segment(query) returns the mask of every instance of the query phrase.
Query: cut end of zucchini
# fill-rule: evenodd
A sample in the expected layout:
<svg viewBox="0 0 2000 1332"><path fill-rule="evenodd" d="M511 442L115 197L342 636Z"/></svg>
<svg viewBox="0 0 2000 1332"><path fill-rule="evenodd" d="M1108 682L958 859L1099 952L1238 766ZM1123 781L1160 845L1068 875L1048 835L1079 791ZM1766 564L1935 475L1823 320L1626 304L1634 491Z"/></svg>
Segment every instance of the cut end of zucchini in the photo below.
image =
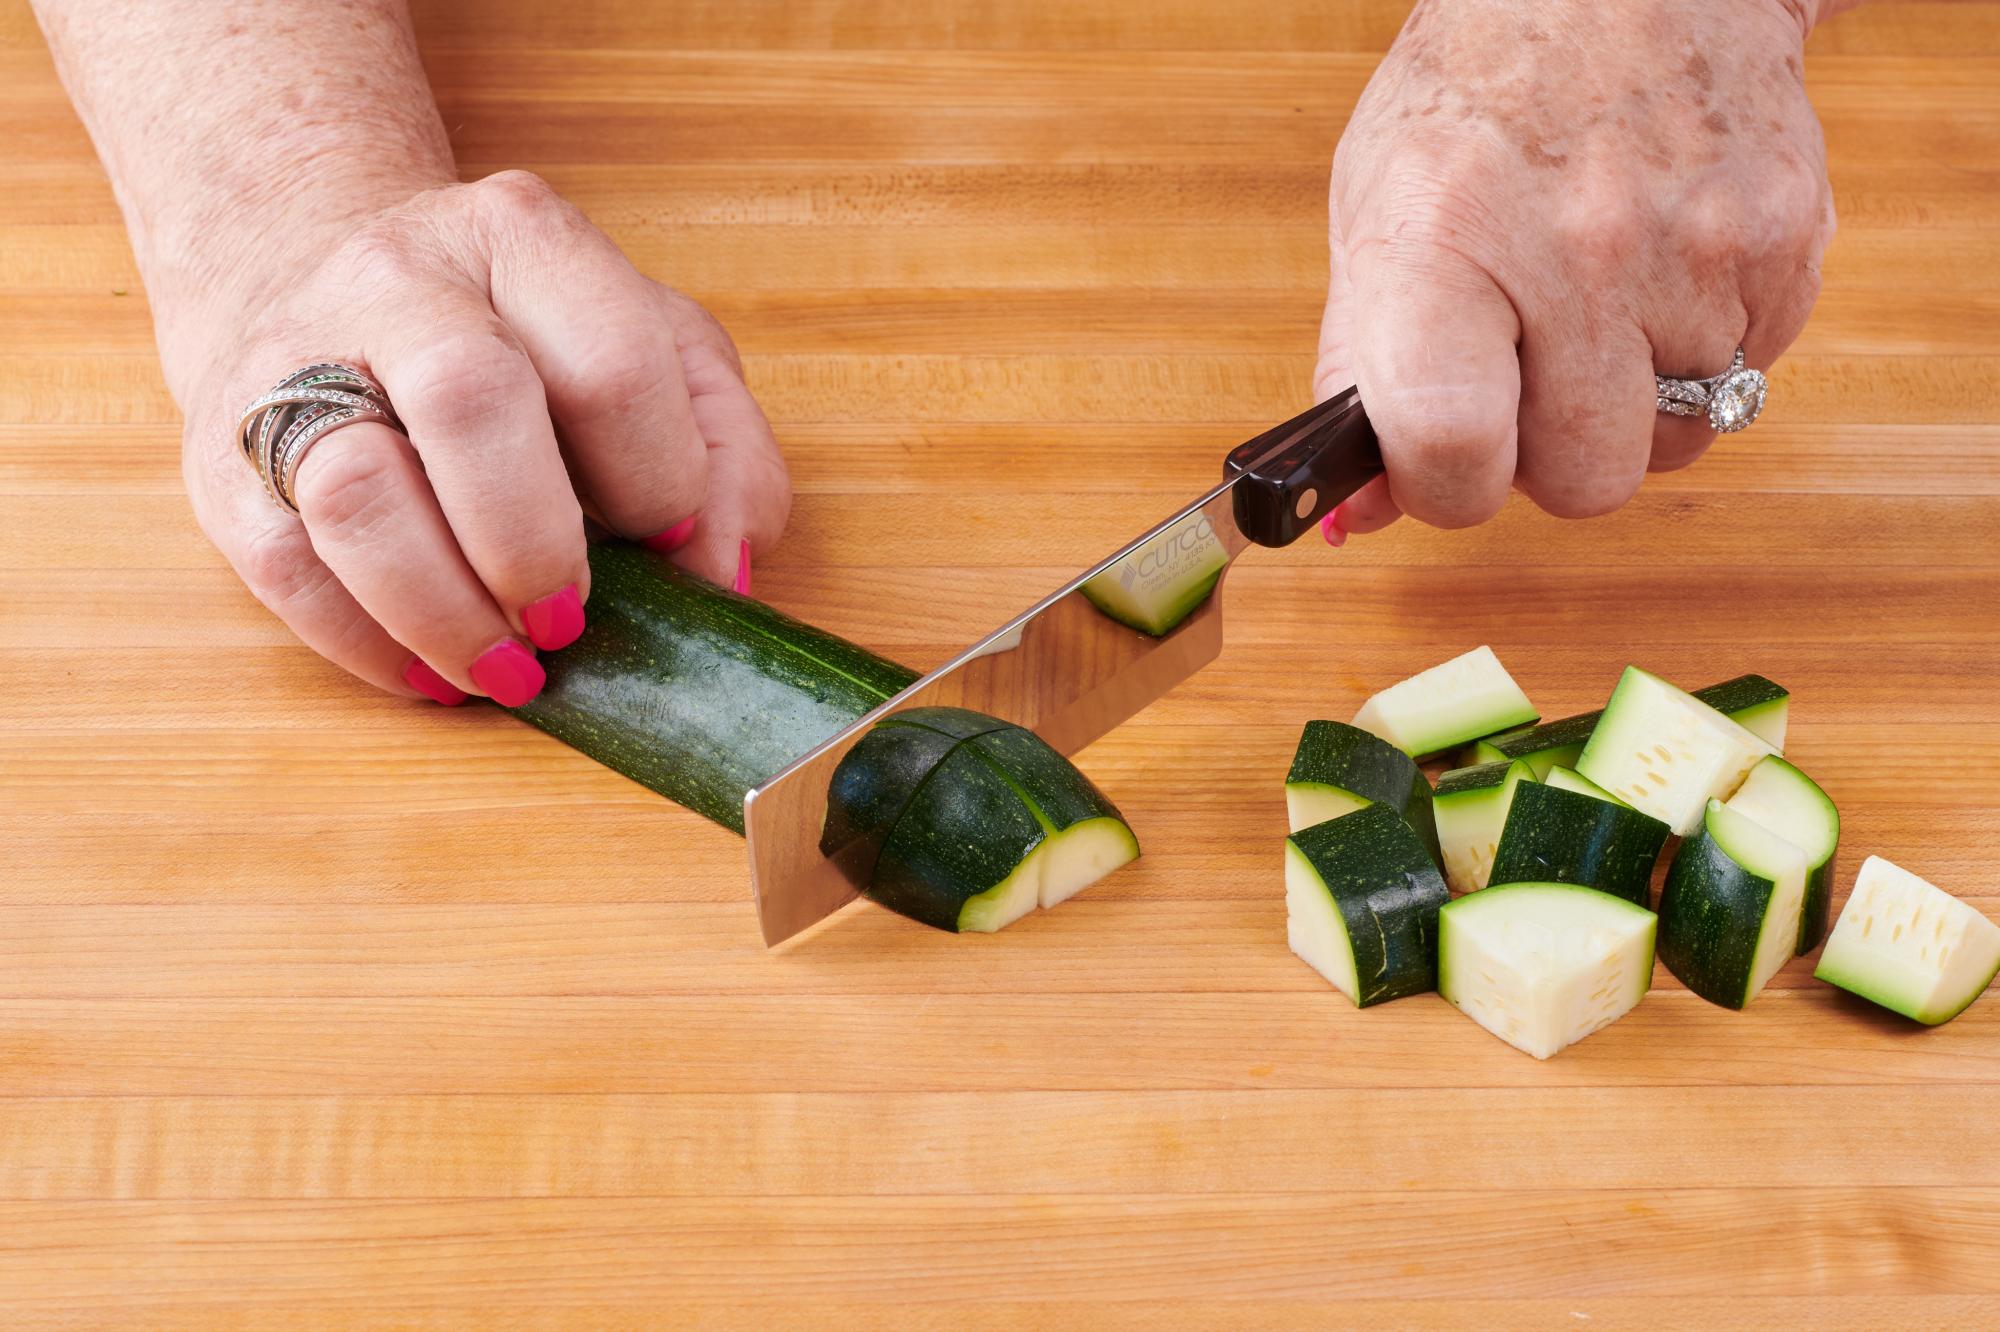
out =
<svg viewBox="0 0 2000 1332"><path fill-rule="evenodd" d="M1622 1016L1639 1002L1650 986L1657 918L1645 908L1591 888L1560 884L1515 884L1495 887L1452 902L1440 913L1439 986L1442 995L1492 1034L1538 1059L1545 1059Z"/></svg>
<svg viewBox="0 0 2000 1332"><path fill-rule="evenodd" d="M1756 762L1772 751L1769 744L1715 709L1660 678L1634 667L1626 668L1576 767L1580 774L1686 837L1701 826L1708 800L1732 794Z"/></svg>
<svg viewBox="0 0 2000 1332"><path fill-rule="evenodd" d="M1598 799L1622 807L1630 808L1629 804L1569 767L1557 766L1551 768L1543 780L1549 786Z"/></svg>
<svg viewBox="0 0 2000 1332"><path fill-rule="evenodd" d="M1317 872L1296 843L1286 842L1287 937L1291 950L1349 999L1358 1003L1354 954L1344 921Z"/></svg>
<svg viewBox="0 0 2000 1332"><path fill-rule="evenodd" d="M1416 758L1536 721L1535 708L1488 646L1483 646L1408 678L1370 697L1356 714L1353 724L1386 740Z"/></svg>
<svg viewBox="0 0 2000 1332"><path fill-rule="evenodd" d="M1139 857L1139 844L1127 825L1117 818L1103 817L1082 821L1049 836L1035 854L1041 874L1038 897L1040 907L1051 908Z"/></svg>
<svg viewBox="0 0 2000 1332"><path fill-rule="evenodd" d="M1006 878L992 887L967 899L960 908L956 925L958 932L996 933L1037 908L1043 877L1042 857L1046 842L1034 851Z"/></svg>
<svg viewBox="0 0 2000 1332"><path fill-rule="evenodd" d="M1870 857L1862 866L1852 892L1814 973L1817 977L1929 1026L1949 1021L1974 1002L2000 972L2000 927L1969 905L1882 857Z"/></svg>
<svg viewBox="0 0 2000 1332"><path fill-rule="evenodd" d="M1729 856L1752 873L1771 881L1770 901L1760 926L1743 1001L1747 1004L1795 954L1795 948L1808 868L1805 852L1784 837L1718 801L1711 801L1706 811L1706 830Z"/></svg>
<svg viewBox="0 0 2000 1332"><path fill-rule="evenodd" d="M1317 782L1289 782L1286 786L1289 831L1293 832L1352 813L1370 803L1369 799L1339 787Z"/></svg>
<svg viewBox="0 0 2000 1332"><path fill-rule="evenodd" d="M1493 763L1450 771L1439 778L1433 801L1433 812L1447 881L1456 893L1470 893L1484 888L1489 881L1499 843L1518 785L1534 781L1531 767L1524 761Z"/></svg>
<svg viewBox="0 0 2000 1332"><path fill-rule="evenodd" d="M1829 920L1831 891L1840 825L1837 809L1822 789L1799 769L1779 756L1768 756L1755 765L1739 790L1726 802L1728 807L1784 838L1805 853L1808 869L1795 954L1803 955L1812 951L1825 938Z"/></svg>

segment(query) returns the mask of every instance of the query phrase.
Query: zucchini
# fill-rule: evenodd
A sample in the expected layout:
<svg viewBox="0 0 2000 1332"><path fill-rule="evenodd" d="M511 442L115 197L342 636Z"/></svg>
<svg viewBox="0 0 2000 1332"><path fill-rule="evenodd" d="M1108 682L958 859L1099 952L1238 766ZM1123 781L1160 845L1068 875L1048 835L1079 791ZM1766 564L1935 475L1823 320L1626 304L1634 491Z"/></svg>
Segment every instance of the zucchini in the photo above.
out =
<svg viewBox="0 0 2000 1332"><path fill-rule="evenodd" d="M1949 1021L1976 1000L2000 971L2000 928L1976 909L1880 856L1867 858L1814 974L1819 978L1929 1026Z"/></svg>
<svg viewBox="0 0 2000 1332"><path fill-rule="evenodd" d="M1365 701L1352 722L1419 758L1465 742L1537 721L1536 710L1488 646L1482 646L1384 689Z"/></svg>
<svg viewBox="0 0 2000 1332"><path fill-rule="evenodd" d="M1550 769L1545 779L1546 784L1561 790L1566 790L1628 808L1629 804L1589 780L1571 768L1557 766Z"/></svg>
<svg viewBox="0 0 2000 1332"><path fill-rule="evenodd" d="M591 547L592 594L586 631L572 646L541 656L549 680L541 694L512 713L594 759L740 835L746 793L916 680L916 672L679 569L632 544L604 541Z"/></svg>
<svg viewBox="0 0 2000 1332"><path fill-rule="evenodd" d="M1368 732L1341 722L1314 720L1304 726L1285 786L1290 832L1345 815L1373 801L1388 804L1409 824L1435 860L1440 858L1430 783L1414 760L1398 748Z"/></svg>
<svg viewBox="0 0 2000 1332"><path fill-rule="evenodd" d="M1554 766L1574 767L1602 715L1601 709L1478 741L1465 758L1467 764L1523 758L1533 766L1538 780L1545 780ZM1692 691L1692 696L1744 726L1777 750L1783 750L1788 712L1789 692L1761 675L1748 674Z"/></svg>
<svg viewBox="0 0 2000 1332"><path fill-rule="evenodd" d="M1079 590L1100 611L1121 623L1152 636L1164 636L1208 600L1229 560L1206 512L1197 512L1084 582Z"/></svg>
<svg viewBox="0 0 2000 1332"><path fill-rule="evenodd" d="M1439 915L1438 986L1442 996L1494 1035L1538 1059L1545 1059L1622 1016L1642 999L1651 982L1657 921L1653 913L1624 899L1574 884L1521 883L1494 887L1450 902Z"/></svg>
<svg viewBox="0 0 2000 1332"><path fill-rule="evenodd" d="M1450 898L1443 879L1416 834L1389 804L1373 803L1338 818L1292 833L1286 843L1286 895L1290 948L1360 1007L1436 988L1436 925L1439 911Z"/></svg>
<svg viewBox="0 0 2000 1332"><path fill-rule="evenodd" d="M915 672L740 595L725 591L630 544L604 541L591 547L592 593L588 628L573 645L542 657L549 681L538 697L512 713L683 806L740 833L746 793L916 680ZM822 842L878 902L945 929L996 929L1043 901L1052 904L1137 855L1137 844L1115 807L1063 757L1021 728L962 709L910 709L873 728L846 757L833 779Z"/></svg>
<svg viewBox="0 0 2000 1332"><path fill-rule="evenodd" d="M1772 751L1769 744L1711 707L1656 676L1634 667L1626 668L1576 766L1580 774L1640 810L1666 822L1678 835L1687 836L1701 826L1708 801L1731 795L1757 761Z"/></svg>
<svg viewBox="0 0 2000 1332"><path fill-rule="evenodd" d="M1770 756L1760 761L1726 804L1800 848L1806 854L1807 872L1796 955L1810 953L1825 938L1829 922L1831 891L1840 825L1837 809L1821 788L1797 768L1779 756Z"/></svg>
<svg viewBox="0 0 2000 1332"><path fill-rule="evenodd" d="M1052 905L1136 857L1140 848L1116 808L1059 754L1030 732L1011 726L962 739L916 788L884 839L865 893L876 901L914 919L946 930L990 932L1004 927L1039 905Z"/></svg>
<svg viewBox="0 0 2000 1332"><path fill-rule="evenodd" d="M1497 762L1449 771L1438 778L1433 797L1433 811L1441 852L1442 864L1452 890L1467 893L1486 887L1517 786L1534 778L1527 762Z"/></svg>
<svg viewBox="0 0 2000 1332"><path fill-rule="evenodd" d="M1725 1008L1743 1009L1795 952L1808 868L1803 850L1718 800L1709 801L1700 833L1683 843L1670 868L1660 899L1659 953L1661 961L1695 993Z"/></svg>
<svg viewBox="0 0 2000 1332"><path fill-rule="evenodd" d="M1654 869L1670 831L1664 823L1630 807L1550 785L1527 783L1517 788L1496 850L1489 883L1499 885L1521 882L1578 883L1647 907Z"/></svg>
<svg viewBox="0 0 2000 1332"><path fill-rule="evenodd" d="M1521 760L1529 763L1537 780L1544 780L1549 772L1557 766L1572 767L1580 756L1601 714L1593 712L1554 721L1482 740L1474 744L1467 763Z"/></svg>

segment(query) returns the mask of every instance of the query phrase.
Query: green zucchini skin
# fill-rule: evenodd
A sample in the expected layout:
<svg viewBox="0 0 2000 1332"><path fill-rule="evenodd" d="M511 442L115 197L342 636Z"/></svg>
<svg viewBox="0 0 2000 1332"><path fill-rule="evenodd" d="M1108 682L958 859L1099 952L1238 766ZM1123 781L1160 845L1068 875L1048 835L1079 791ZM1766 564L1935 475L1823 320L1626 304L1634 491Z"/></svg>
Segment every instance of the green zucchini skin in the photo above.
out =
<svg viewBox="0 0 2000 1332"><path fill-rule="evenodd" d="M967 742L961 742L933 771L928 781L923 782L884 841L866 894L886 907L936 928L956 932L965 903L1008 878L1046 837L1046 829L995 764Z"/></svg>
<svg viewBox="0 0 2000 1332"><path fill-rule="evenodd" d="M1076 767L1035 734L1020 727L1001 726L975 736L967 742L1006 776L1039 817L1055 831L1064 831L1085 820L1106 817L1124 819L1114 804Z"/></svg>
<svg viewBox="0 0 2000 1332"><path fill-rule="evenodd" d="M918 725L903 725L892 717L868 731L843 758L830 781L827 814L820 843L821 853L836 861L850 881L861 885L871 881L882 846L920 786L962 742L961 738Z"/></svg>
<svg viewBox="0 0 2000 1332"><path fill-rule="evenodd" d="M1746 993L1766 912L1776 886L1773 880L1751 873L1728 854L1704 826L1682 843L1670 868L1660 896L1657 956L1693 992L1719 1006L1741 1010L1751 997Z"/></svg>
<svg viewBox="0 0 2000 1332"><path fill-rule="evenodd" d="M1414 759L1396 746L1360 728L1338 721L1312 720L1303 728L1286 784L1314 783L1340 788L1364 799L1389 805L1411 826L1435 863L1441 863L1430 782Z"/></svg>
<svg viewBox="0 0 2000 1332"><path fill-rule="evenodd" d="M1436 989L1438 914L1450 898L1443 876L1412 828L1389 805L1378 803L1292 834L1289 839L1312 866L1340 913L1354 954L1358 1007Z"/></svg>
<svg viewBox="0 0 2000 1332"><path fill-rule="evenodd" d="M1573 766L1601 715L1594 712L1552 721L1523 730L1487 738L1476 743L1466 761L1471 764L1499 761L1523 760L1529 762L1538 781L1543 780L1553 766Z"/></svg>
<svg viewBox="0 0 2000 1332"><path fill-rule="evenodd" d="M542 658L549 679L542 693L513 714L681 805L741 834L746 793L916 680L915 672L738 594L723 590L629 543L604 542L590 549L592 585L587 628L577 643Z"/></svg>
<svg viewBox="0 0 2000 1332"><path fill-rule="evenodd" d="M1489 886L1520 882L1551 882L1588 886L1647 908L1653 872L1670 831L1665 823L1642 812L1575 792L1536 783L1523 783L1517 788L1497 850Z"/></svg>

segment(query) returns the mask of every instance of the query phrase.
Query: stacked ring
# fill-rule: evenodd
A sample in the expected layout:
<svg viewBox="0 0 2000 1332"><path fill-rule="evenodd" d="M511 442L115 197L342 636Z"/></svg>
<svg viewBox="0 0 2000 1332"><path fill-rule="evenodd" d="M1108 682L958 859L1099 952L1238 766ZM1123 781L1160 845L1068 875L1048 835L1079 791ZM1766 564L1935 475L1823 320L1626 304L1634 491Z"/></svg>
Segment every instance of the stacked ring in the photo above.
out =
<svg viewBox="0 0 2000 1332"><path fill-rule="evenodd" d="M344 364L321 361L289 374L245 408L239 423L239 445L246 460L255 468L269 496L291 513L299 512L292 489L299 465L312 446L336 429L361 421L377 421L396 429L402 428L381 385L368 374Z"/></svg>

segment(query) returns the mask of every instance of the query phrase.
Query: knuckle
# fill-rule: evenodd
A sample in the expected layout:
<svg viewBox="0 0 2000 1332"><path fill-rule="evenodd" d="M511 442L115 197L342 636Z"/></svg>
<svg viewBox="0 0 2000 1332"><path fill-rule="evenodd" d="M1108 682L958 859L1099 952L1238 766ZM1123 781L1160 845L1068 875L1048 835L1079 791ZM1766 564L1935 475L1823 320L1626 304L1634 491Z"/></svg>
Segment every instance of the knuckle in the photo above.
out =
<svg viewBox="0 0 2000 1332"><path fill-rule="evenodd" d="M1626 268L1640 255L1648 237L1648 219L1644 209L1633 195L1623 190L1603 189L1590 191L1555 216L1554 229L1557 242L1573 261L1590 271L1614 271Z"/></svg>
<svg viewBox="0 0 2000 1332"><path fill-rule="evenodd" d="M1605 476L1556 476L1558 477L1524 479L1523 487L1539 507L1554 517L1569 519L1584 519L1608 514L1622 507L1636 494L1640 481L1639 477Z"/></svg>
<svg viewBox="0 0 2000 1332"><path fill-rule="evenodd" d="M372 433L349 428L319 444L301 465L295 488L299 509L310 530L352 538L364 535L403 503L405 470L399 451L392 443L376 439Z"/></svg>
<svg viewBox="0 0 2000 1332"><path fill-rule="evenodd" d="M499 402L539 383L525 351L497 324L487 327L444 335L417 354L407 369L409 392L427 415L446 422L459 423L476 420L494 409Z"/></svg>
<svg viewBox="0 0 2000 1332"><path fill-rule="evenodd" d="M1471 526L1494 516L1504 501L1504 486L1496 484L1497 458L1510 447L1515 426L1512 416L1479 393L1448 388L1401 388L1370 399L1370 411L1383 435L1390 459L1396 500L1407 512L1437 527Z"/></svg>
<svg viewBox="0 0 2000 1332"><path fill-rule="evenodd" d="M498 216L512 218L531 218L544 215L561 200L558 194L543 178L532 172L519 169L509 169L487 176L471 184L472 197L479 201L481 207Z"/></svg>
<svg viewBox="0 0 2000 1332"><path fill-rule="evenodd" d="M303 531L291 526L264 526L253 531L238 547L233 563L240 577L259 601L282 617L287 607L309 599L332 575L314 555Z"/></svg>

